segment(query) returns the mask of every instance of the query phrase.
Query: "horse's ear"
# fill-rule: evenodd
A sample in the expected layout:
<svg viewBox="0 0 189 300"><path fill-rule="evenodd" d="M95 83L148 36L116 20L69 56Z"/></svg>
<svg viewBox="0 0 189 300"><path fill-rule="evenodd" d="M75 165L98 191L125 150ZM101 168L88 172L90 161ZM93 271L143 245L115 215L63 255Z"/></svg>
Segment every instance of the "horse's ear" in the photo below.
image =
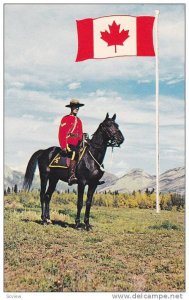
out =
<svg viewBox="0 0 189 300"><path fill-rule="evenodd" d="M112 118L112 119L114 122L116 118L116 114L114 114Z"/></svg>
<svg viewBox="0 0 189 300"><path fill-rule="evenodd" d="M107 113L106 116L105 120L107 120L109 117L109 113Z"/></svg>

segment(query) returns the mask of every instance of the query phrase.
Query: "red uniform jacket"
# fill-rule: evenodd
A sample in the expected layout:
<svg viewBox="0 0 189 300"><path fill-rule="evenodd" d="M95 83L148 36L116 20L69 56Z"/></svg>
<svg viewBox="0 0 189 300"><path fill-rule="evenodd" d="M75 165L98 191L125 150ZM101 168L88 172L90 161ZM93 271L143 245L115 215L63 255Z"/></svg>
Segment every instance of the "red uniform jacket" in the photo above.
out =
<svg viewBox="0 0 189 300"><path fill-rule="evenodd" d="M66 148L67 144L70 144L75 146L79 145L77 144L82 141L83 133L82 124L81 120L77 117L73 115L67 115L62 118L61 123L59 129L59 140L60 146L62 149Z"/></svg>

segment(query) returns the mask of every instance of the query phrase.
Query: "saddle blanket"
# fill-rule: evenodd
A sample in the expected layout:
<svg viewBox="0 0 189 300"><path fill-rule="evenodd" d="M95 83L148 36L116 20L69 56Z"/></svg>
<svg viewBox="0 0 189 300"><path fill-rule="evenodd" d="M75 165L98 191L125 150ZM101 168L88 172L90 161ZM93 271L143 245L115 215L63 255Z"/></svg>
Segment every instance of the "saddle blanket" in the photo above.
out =
<svg viewBox="0 0 189 300"><path fill-rule="evenodd" d="M58 153L52 160L49 165L50 168L56 167L61 168L69 168L70 164L70 158L69 158L66 156L61 155L61 153Z"/></svg>
<svg viewBox="0 0 189 300"><path fill-rule="evenodd" d="M49 168L69 168L70 164L70 160L72 160L68 157L67 156L65 152L65 154L60 151L52 160L49 165ZM78 162L79 161L80 161L84 154L87 147L86 145L85 147L80 149L79 158Z"/></svg>

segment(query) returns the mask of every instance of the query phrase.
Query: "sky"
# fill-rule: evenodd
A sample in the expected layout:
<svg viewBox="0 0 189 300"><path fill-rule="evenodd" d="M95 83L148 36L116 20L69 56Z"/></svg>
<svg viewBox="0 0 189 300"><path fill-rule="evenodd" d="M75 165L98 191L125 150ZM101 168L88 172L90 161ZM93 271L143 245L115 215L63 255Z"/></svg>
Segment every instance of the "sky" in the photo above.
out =
<svg viewBox="0 0 189 300"><path fill-rule="evenodd" d="M88 132L91 136L105 117L107 112L112 116L116 113L116 120L125 138L124 142L121 147L114 149L113 156L109 148L107 152L104 162L105 170L121 177L133 168L141 168L153 176L156 172L156 160L155 155L156 145L155 130L156 126L155 111L155 57L121 57L97 60L88 60L81 62L75 62L77 51L77 35L76 20L111 15L121 14L137 16L148 15L154 15L156 9L160 9L159 22L159 72L160 80L159 84L160 140L160 173L172 168L185 166L185 4L86 4L5 4L4 9L4 163L15 170L24 171L31 155L39 149L45 149L51 146L58 146L58 129L62 116L69 113L69 109L64 106L69 103L71 98L76 98L86 105L80 109L78 116L83 120L84 132Z"/></svg>

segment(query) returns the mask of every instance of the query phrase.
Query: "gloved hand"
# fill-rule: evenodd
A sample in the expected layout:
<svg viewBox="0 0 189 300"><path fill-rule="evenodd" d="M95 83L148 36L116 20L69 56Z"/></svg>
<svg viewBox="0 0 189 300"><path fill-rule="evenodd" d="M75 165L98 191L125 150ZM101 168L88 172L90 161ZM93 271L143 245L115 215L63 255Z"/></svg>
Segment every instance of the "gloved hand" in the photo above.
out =
<svg viewBox="0 0 189 300"><path fill-rule="evenodd" d="M71 150L69 146L67 144L66 150L67 152L71 152Z"/></svg>

